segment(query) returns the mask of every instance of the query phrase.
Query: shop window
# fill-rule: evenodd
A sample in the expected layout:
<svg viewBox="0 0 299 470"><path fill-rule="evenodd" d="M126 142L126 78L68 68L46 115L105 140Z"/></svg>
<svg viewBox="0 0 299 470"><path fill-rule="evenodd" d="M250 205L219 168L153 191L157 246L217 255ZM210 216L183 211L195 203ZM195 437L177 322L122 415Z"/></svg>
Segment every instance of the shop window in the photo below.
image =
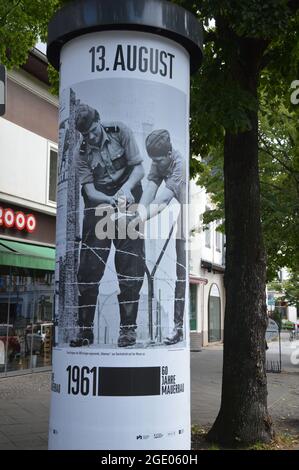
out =
<svg viewBox="0 0 299 470"><path fill-rule="evenodd" d="M190 302L189 313L190 327L190 331L197 331L197 285L195 284L190 284Z"/></svg>
<svg viewBox="0 0 299 470"><path fill-rule="evenodd" d="M51 365L52 327L52 318L54 286L54 272L2 266L0 270L0 375L15 371L43 367Z"/></svg>
<svg viewBox="0 0 299 470"><path fill-rule="evenodd" d="M57 172L58 152L56 148L50 147L49 152L48 176L48 202L56 204L56 199L57 177Z"/></svg>
<svg viewBox="0 0 299 470"><path fill-rule="evenodd" d="M208 306L208 342L216 342L221 340L221 304L220 293L217 284L212 284L209 295Z"/></svg>

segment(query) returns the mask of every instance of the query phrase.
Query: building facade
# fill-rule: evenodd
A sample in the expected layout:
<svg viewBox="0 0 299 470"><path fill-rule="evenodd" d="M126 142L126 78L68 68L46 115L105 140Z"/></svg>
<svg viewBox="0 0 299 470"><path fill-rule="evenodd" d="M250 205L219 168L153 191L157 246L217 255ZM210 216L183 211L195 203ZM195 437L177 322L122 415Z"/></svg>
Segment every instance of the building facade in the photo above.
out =
<svg viewBox="0 0 299 470"><path fill-rule="evenodd" d="M204 230L202 218L203 213L208 210L213 208L208 195L204 188L199 187L194 181L190 181L190 216L189 220L190 234L190 272L189 277L190 287L190 323L191 349L197 349L203 346L223 341L224 314L225 302L225 294L223 278L224 272L224 267L225 247L223 234L217 230L217 222L210 223L208 228Z"/></svg>
<svg viewBox="0 0 299 470"><path fill-rule="evenodd" d="M56 172L57 166L58 99L50 94L47 73L47 61L44 55L35 49L30 54L27 62L21 69L8 72L6 114L0 118L0 309L0 376L15 371L36 369L51 365L51 349L53 302L55 257Z"/></svg>

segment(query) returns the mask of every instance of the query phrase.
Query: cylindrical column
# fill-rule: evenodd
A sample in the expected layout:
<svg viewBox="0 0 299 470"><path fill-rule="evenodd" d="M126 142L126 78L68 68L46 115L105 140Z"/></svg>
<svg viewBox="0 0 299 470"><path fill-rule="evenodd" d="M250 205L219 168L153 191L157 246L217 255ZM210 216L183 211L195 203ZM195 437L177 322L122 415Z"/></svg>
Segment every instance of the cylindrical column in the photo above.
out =
<svg viewBox="0 0 299 470"><path fill-rule="evenodd" d="M159 0L87 0L71 2L55 15L49 26L48 59L56 68L60 67L59 162L57 196L57 227L55 328L49 444L50 449L190 449L190 382L188 308L188 242L189 116L190 58L192 72L200 66L202 42L201 26L191 14L174 4Z"/></svg>

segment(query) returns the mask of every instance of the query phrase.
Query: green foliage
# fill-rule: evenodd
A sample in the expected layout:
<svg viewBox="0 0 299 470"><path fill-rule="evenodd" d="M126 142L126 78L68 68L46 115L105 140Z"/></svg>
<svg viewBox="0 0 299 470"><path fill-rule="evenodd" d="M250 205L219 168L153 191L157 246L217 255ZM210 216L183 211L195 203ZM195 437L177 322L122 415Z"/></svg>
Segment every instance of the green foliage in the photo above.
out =
<svg viewBox="0 0 299 470"><path fill-rule="evenodd" d="M238 0L202 0L198 1L186 0L171 0L174 2L193 12L207 25L207 20L214 19L218 20L220 19L225 21L233 32L240 37L271 39L278 37L289 27L289 23L292 16L292 9L288 8L289 0L242 0L242 3Z"/></svg>
<svg viewBox="0 0 299 470"><path fill-rule="evenodd" d="M57 95L58 97L59 91L59 73L54 67L49 64L48 67L48 75L50 83L50 91L53 95Z"/></svg>
<svg viewBox="0 0 299 470"><path fill-rule="evenodd" d="M266 245L268 253L268 272L269 278L273 278L277 270L282 267L287 267L295 272L299 272L299 241L298 237L299 229L299 154L298 150L299 128L298 116L294 112L290 113L282 104L275 109L267 104L262 103L262 109L260 115L260 134L259 138L260 154L260 166L262 221Z"/></svg>
<svg viewBox="0 0 299 470"><path fill-rule="evenodd" d="M18 67L25 63L28 57L29 52L38 41L46 42L47 36L48 23L56 11L71 0L0 0L0 62L9 68ZM58 95L59 81L59 76L57 71L53 67L49 66L48 70L49 78L51 85L51 92Z"/></svg>
<svg viewBox="0 0 299 470"><path fill-rule="evenodd" d="M299 308L299 273L297 272L293 272L288 280L285 281L283 286L284 290L284 300L286 300L287 301L289 305L293 305L297 307L298 310Z"/></svg>
<svg viewBox="0 0 299 470"><path fill-rule="evenodd" d="M291 271L288 279L281 282L282 281L275 280L270 283L268 287L269 289L281 294L281 296L277 299L288 303L288 305L292 305L297 307L299 310L299 275L298 271L294 272Z"/></svg>
<svg viewBox="0 0 299 470"><path fill-rule="evenodd" d="M261 97L259 143L261 198L261 216L268 261L268 279L273 279L280 268L286 267L295 272L299 272L299 142L299 120L297 115L286 110L283 104L279 104L275 101L277 108L273 108L272 104L265 103ZM216 209L205 214L204 219L205 223L225 218L224 209L223 155L223 145L221 144L211 150L211 156L201 163L201 170L197 175L197 181L200 186L204 186L211 195L211 199Z"/></svg>
<svg viewBox="0 0 299 470"><path fill-rule="evenodd" d="M199 1L185 0L172 0L193 12L206 25L205 32L204 60L202 68L192 80L191 107L191 123L192 149L194 153L206 156L211 145L213 146L223 138L224 130L232 132L242 132L250 128L250 122L248 118L250 111L256 111L258 107L257 97L250 94L242 87L236 78L233 64L236 58L240 62L240 66L244 66L240 52L240 47L247 41L260 38L268 44L263 59L271 73L271 78L268 74L268 87L264 86L264 93L267 93L267 98L272 100L276 93L281 91L282 85L286 94L291 81L286 82L286 77L296 78L299 63L298 58L299 54L297 33L298 29L298 14L294 15L291 9L286 6L290 3L286 0L269 0L263 2L259 0L243 0L242 2L229 0L203 0ZM212 18L216 26L207 26Z"/></svg>
<svg viewBox="0 0 299 470"><path fill-rule="evenodd" d="M0 62L10 68L21 65L26 61L29 52L39 39L39 37L43 42L46 38L47 25L49 21L59 4L58 0L25 0L0 0Z"/></svg>

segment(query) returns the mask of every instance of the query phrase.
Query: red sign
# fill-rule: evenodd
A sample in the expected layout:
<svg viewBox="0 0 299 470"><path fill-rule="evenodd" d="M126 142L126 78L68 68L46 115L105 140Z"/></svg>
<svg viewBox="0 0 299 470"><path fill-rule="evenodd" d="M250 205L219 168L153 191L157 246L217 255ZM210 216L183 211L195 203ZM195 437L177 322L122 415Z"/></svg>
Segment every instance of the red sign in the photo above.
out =
<svg viewBox="0 0 299 470"><path fill-rule="evenodd" d="M20 231L24 230L30 233L34 232L36 227L36 217L32 214L27 214L27 215L20 211L16 212L10 208L4 209L0 206L0 226L3 226L7 228L15 228Z"/></svg>

